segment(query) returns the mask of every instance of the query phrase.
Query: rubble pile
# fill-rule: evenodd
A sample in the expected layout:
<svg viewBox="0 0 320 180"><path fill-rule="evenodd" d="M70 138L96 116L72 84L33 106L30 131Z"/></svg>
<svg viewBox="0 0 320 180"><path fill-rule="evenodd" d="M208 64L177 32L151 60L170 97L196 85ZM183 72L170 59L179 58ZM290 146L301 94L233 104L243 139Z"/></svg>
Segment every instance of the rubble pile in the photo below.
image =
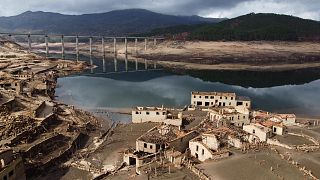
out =
<svg viewBox="0 0 320 180"><path fill-rule="evenodd" d="M3 128L0 130L0 134L2 138L6 138L5 139L14 137L23 132L28 130L32 130L36 124L33 119L27 116L20 115L16 117L9 116L4 125L2 125L6 128Z"/></svg>
<svg viewBox="0 0 320 180"><path fill-rule="evenodd" d="M140 138L142 141L146 141L158 144L164 144L169 141L178 137L177 132L173 132L176 131L178 131L177 130L169 126L162 130L157 131L153 131L149 133L146 134Z"/></svg>

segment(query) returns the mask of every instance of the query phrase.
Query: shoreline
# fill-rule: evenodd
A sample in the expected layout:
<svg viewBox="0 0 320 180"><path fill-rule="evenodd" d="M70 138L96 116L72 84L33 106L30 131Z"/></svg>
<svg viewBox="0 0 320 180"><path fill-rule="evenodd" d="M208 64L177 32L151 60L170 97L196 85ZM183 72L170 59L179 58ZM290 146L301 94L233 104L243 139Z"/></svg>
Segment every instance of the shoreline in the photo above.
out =
<svg viewBox="0 0 320 180"><path fill-rule="evenodd" d="M128 44L127 57L128 61L133 61L137 60L143 62L144 60L155 61L160 65L172 69L199 70L220 70L237 71L276 72L296 70L311 68L320 68L320 43L312 42L299 42L277 41L229 41L225 42L219 41L175 41L167 40L158 43L155 47L153 44L148 43L148 48L145 52L142 41L138 43L137 54L135 52L134 43L129 41ZM125 58L125 48L124 43L119 42L117 45L117 53L116 57ZM115 58L111 44L106 44L106 57ZM89 57L89 45L83 44L81 47L81 53ZM92 53L94 57L102 58L102 52L97 50ZM67 43L64 48L73 48L73 43ZM93 44L94 49L101 49L100 44ZM42 44L36 47L41 51Z"/></svg>
<svg viewBox="0 0 320 180"><path fill-rule="evenodd" d="M179 69L206 70L254 71L267 71L274 72L296 70L310 68L320 68L320 44L312 42L288 42L254 41L245 42L237 41L232 41L228 42L214 41L209 42L199 41L165 41L158 44L156 47L152 47L142 54L132 55L132 57L160 62L158 63L168 68Z"/></svg>
<svg viewBox="0 0 320 180"><path fill-rule="evenodd" d="M258 65L236 64L226 64L208 65L191 63L181 62L156 61L158 62L158 63L166 68L174 69L193 70L216 70L237 71L244 71L265 72L277 72L290 71L314 68L320 69L320 63L314 63L294 64L290 64L272 65L258 66Z"/></svg>

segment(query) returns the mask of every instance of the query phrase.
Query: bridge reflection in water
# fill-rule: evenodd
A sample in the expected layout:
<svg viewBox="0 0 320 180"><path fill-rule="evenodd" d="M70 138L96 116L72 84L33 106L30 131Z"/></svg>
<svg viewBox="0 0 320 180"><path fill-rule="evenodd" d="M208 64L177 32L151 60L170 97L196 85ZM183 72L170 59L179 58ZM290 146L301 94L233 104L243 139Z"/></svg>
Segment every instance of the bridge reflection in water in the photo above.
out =
<svg viewBox="0 0 320 180"><path fill-rule="evenodd" d="M144 59L140 59L134 58L130 59L129 60L127 56L124 58L118 58L117 56L111 57L103 57L99 58L91 56L89 57L82 57L83 60L88 62L91 66L90 67L90 71L87 70L80 74L83 75L91 76L96 75L104 75L120 73L133 72L154 71L156 71L163 70L162 66L161 66L155 61L148 60Z"/></svg>

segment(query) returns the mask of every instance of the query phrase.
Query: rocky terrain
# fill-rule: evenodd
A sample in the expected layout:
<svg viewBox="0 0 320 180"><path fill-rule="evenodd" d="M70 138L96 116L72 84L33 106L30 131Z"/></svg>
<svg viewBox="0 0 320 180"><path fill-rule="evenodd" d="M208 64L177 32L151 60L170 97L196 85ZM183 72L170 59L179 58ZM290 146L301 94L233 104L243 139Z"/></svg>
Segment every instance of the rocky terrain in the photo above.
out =
<svg viewBox="0 0 320 180"><path fill-rule="evenodd" d="M83 70L89 66L85 63L55 59L49 60L35 54L29 54L23 48L16 44L6 40L1 40L0 43L0 140L0 148L12 148L15 152L19 152L22 156L26 170L27 178L32 179L59 166L81 150L84 155L95 142L104 140L98 138L107 130L109 126L108 122L98 119L89 113L55 101L54 97L57 79L60 75L66 75Z"/></svg>

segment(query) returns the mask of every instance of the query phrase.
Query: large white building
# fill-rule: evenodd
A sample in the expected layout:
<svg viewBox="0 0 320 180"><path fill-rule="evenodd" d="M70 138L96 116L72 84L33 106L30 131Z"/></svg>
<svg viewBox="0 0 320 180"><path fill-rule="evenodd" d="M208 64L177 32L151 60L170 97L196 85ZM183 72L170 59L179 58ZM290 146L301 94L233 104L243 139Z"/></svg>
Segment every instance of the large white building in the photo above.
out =
<svg viewBox="0 0 320 180"><path fill-rule="evenodd" d="M176 111L175 112L169 111L166 109L162 107L137 107L132 110L132 122L135 123L154 122L159 123L163 123L168 125L181 126L182 124L182 112Z"/></svg>
<svg viewBox="0 0 320 180"><path fill-rule="evenodd" d="M134 123L153 122L163 122L166 118L167 120L168 112L165 108L149 107L136 107L136 108L132 110L132 122Z"/></svg>
<svg viewBox="0 0 320 180"><path fill-rule="evenodd" d="M195 106L204 107L211 107L215 106L224 107L230 106L235 107L239 106L240 107L245 107L250 109L251 107L251 102L249 98L247 97L238 96L237 97L235 93L212 92L191 92L191 105Z"/></svg>

